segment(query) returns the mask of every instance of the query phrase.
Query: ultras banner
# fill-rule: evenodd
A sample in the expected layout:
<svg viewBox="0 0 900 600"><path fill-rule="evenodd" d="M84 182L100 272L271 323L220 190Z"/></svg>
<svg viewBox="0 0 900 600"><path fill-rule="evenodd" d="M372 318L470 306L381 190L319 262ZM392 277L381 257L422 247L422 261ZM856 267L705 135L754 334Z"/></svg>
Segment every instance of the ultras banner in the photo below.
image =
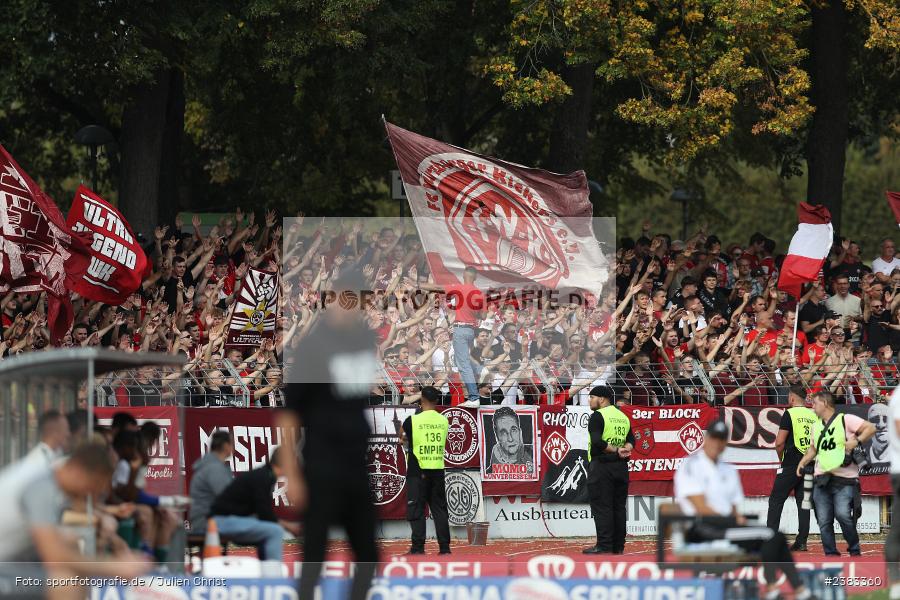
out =
<svg viewBox="0 0 900 600"><path fill-rule="evenodd" d="M277 273L250 268L241 285L229 326L226 347L257 347L263 339L273 339L275 335L277 315L278 281Z"/></svg>

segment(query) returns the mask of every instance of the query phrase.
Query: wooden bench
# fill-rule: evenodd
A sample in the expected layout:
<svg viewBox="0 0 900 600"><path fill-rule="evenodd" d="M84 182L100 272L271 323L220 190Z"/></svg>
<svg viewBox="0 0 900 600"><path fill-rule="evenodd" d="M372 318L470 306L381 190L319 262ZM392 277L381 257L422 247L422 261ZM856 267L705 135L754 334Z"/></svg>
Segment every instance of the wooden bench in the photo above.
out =
<svg viewBox="0 0 900 600"><path fill-rule="evenodd" d="M660 567L673 569L678 568L699 572L724 572L732 570L741 566L758 564L761 560L758 555L744 552L736 553L726 552L722 553L708 552L698 552L694 553L674 548L672 553L676 562L668 562L666 558L665 543L671 536L674 527L694 522L701 517L685 515L677 504L661 504L659 512L657 538L657 561Z"/></svg>

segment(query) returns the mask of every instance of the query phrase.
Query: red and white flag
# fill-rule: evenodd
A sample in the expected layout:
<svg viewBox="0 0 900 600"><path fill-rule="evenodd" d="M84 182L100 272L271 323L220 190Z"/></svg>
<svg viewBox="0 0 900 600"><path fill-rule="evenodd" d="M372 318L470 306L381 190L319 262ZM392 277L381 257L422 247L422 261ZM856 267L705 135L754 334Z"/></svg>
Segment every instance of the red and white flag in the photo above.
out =
<svg viewBox="0 0 900 600"><path fill-rule="evenodd" d="M577 288L593 292L599 291L608 276L607 264L593 231L592 211L585 173L581 171L563 175L510 163L431 139L384 122L386 127L411 209L435 282L442 286L461 282L464 267L475 266L480 276L479 287L523 285L538 285L548 289Z"/></svg>
<svg viewBox="0 0 900 600"><path fill-rule="evenodd" d="M800 203L797 210L799 223L798 228L791 241L788 252L781 269L777 287L798 299L801 295L802 284L816 281L833 244L833 230L830 213L824 206Z"/></svg>
<svg viewBox="0 0 900 600"><path fill-rule="evenodd" d="M899 226L900 224L900 192L885 191L885 195L891 209L895 217L895 220Z"/></svg>
<svg viewBox="0 0 900 600"><path fill-rule="evenodd" d="M47 292L48 312L47 318L52 343L58 344L71 326L74 316L69 291L70 285L85 273L89 259L85 243L79 236L70 234L59 208L19 166L6 150L0 144L0 253L0 294L10 291L25 292Z"/></svg>
<svg viewBox="0 0 900 600"><path fill-rule="evenodd" d="M118 306L140 287L144 277L148 276L152 266L136 239L130 227L118 210L82 184L77 190L66 222L69 229L77 233L86 232L91 235L90 262L83 277L72 282L71 289L87 299Z"/></svg>

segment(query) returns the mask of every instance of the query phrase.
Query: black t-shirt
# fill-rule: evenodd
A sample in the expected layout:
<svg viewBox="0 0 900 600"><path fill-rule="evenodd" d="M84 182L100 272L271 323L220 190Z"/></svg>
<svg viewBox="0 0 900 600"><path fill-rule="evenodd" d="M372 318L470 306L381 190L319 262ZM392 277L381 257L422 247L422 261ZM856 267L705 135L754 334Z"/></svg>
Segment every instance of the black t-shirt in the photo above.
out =
<svg viewBox="0 0 900 600"><path fill-rule="evenodd" d="M135 381L125 387L128 394L130 406L161 406L161 400L160 381L156 380L145 383Z"/></svg>
<svg viewBox="0 0 900 600"><path fill-rule="evenodd" d="M211 407L241 407L245 406L243 399L235 394L231 386L220 386L218 389L214 388L205 388L205 405Z"/></svg>
<svg viewBox="0 0 900 600"><path fill-rule="evenodd" d="M178 277L172 276L165 284L163 295L163 299L168 305L168 312L173 313L177 307L177 298L178 288L177 290ZM182 277L185 289L186 289L194 285L194 281L189 265Z"/></svg>
<svg viewBox="0 0 900 600"><path fill-rule="evenodd" d="M329 479L345 477L348 470L365 471L369 429L365 414L372 383L375 379L378 367L375 351L376 340L373 332L359 320L340 326L330 323L327 312L293 351L294 360L288 362L285 396L286 408L298 414L304 427L304 462L306 471Z"/></svg>
<svg viewBox="0 0 900 600"><path fill-rule="evenodd" d="M890 323L890 315L888 311L883 311L879 316L873 312L865 325L866 338L865 342L868 347L873 353L877 353L878 349L883 346L891 344L891 334L892 330L879 324L880 322Z"/></svg>
<svg viewBox="0 0 900 600"><path fill-rule="evenodd" d="M802 325L803 322L814 323L823 319L826 309L824 302L816 304L810 301L804 305L799 314L799 321Z"/></svg>
<svg viewBox="0 0 900 600"><path fill-rule="evenodd" d="M855 263L843 263L830 271L830 278L833 279L839 275L846 275L848 278L850 286L849 291L853 293L860 291L860 283L864 270L862 263L859 262Z"/></svg>

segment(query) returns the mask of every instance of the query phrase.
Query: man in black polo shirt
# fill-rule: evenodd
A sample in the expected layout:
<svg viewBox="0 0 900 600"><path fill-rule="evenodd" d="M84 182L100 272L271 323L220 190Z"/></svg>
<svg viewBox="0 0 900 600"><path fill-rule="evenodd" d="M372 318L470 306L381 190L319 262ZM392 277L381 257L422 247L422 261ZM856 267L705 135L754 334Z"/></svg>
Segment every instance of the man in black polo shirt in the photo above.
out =
<svg viewBox="0 0 900 600"><path fill-rule="evenodd" d="M276 481L283 473L281 466L279 448L273 452L269 464L239 475L216 497L209 510L209 517L215 521L220 534L238 543L258 546L262 554L261 558L265 561L277 562L278 571L271 574L280 576L284 533L284 528L296 536L300 533L297 523L279 520L275 514L273 504L273 492Z"/></svg>

